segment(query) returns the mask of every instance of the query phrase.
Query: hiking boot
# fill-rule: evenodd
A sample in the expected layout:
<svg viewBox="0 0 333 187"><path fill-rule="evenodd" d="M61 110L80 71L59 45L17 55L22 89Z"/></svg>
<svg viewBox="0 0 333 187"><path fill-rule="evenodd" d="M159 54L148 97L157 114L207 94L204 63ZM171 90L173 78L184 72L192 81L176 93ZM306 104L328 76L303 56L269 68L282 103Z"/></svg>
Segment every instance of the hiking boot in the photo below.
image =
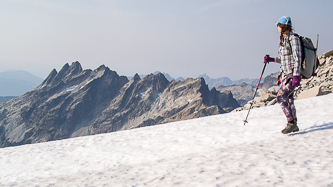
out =
<svg viewBox="0 0 333 187"><path fill-rule="evenodd" d="M283 135L284 134L287 134L292 132L296 132L300 130L299 129L297 125L297 123L293 122L288 122L287 126L282 130Z"/></svg>

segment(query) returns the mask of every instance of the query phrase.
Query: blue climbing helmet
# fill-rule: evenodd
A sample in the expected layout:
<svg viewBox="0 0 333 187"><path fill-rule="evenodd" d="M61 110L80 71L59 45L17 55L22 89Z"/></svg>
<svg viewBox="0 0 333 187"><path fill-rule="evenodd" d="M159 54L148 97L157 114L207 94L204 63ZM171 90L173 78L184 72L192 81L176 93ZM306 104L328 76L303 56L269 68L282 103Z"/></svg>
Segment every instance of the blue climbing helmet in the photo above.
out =
<svg viewBox="0 0 333 187"><path fill-rule="evenodd" d="M282 17L281 17L275 25L277 26L279 23L286 25L292 25L291 18L288 16L284 16Z"/></svg>

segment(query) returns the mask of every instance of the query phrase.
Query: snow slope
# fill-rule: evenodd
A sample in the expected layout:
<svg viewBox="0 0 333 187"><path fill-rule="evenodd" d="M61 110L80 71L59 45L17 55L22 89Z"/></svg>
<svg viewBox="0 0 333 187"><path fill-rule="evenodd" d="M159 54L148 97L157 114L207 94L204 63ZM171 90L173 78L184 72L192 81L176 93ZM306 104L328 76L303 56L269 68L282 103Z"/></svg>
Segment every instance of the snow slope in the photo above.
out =
<svg viewBox="0 0 333 187"><path fill-rule="evenodd" d="M0 149L0 186L114 186L118 187L163 186L205 187L230 186L333 186L333 94L303 100L297 100L296 104L299 121L300 132L287 135L279 133L285 126L285 118L282 111L278 105L251 110L246 126L242 125L248 111L225 114L137 129L106 134L74 138L58 141Z"/></svg>

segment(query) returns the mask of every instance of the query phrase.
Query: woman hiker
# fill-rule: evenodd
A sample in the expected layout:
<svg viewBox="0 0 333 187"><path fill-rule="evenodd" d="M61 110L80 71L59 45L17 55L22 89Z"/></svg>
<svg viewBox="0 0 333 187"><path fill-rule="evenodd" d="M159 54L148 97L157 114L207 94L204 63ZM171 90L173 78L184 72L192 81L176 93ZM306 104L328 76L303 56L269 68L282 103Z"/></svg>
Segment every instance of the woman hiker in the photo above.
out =
<svg viewBox="0 0 333 187"><path fill-rule="evenodd" d="M295 109L293 94L296 87L300 85L300 68L302 53L301 49L301 45L299 37L295 36L293 33L291 18L287 16L282 16L276 24L278 30L281 34L280 37L279 54L280 56L275 58L265 57L263 63L276 62L281 64L281 74L278 93L276 98L282 109L286 117L288 122L286 127L282 131L283 134L300 131L297 125L296 107Z"/></svg>

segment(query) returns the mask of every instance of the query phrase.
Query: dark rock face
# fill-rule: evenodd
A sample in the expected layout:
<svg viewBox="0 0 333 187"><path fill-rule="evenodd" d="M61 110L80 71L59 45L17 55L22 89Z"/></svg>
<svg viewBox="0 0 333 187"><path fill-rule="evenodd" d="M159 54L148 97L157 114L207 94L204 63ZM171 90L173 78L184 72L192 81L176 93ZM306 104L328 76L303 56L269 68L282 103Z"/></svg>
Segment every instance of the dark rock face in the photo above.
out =
<svg viewBox="0 0 333 187"><path fill-rule="evenodd" d="M69 67L68 63L58 72L54 69L44 81L35 89L17 98L0 103L0 147L19 145L30 143L35 143L87 135L110 132L135 128L200 117L228 112L240 106L230 92L222 93L215 90L209 90L203 78L169 82L163 74L150 74L142 79L136 74L130 81L125 77L118 74L103 65L95 70L83 70L79 62L73 62Z"/></svg>
<svg viewBox="0 0 333 187"><path fill-rule="evenodd" d="M247 102L253 98L253 94L254 94L255 87L246 83L243 83L239 85L224 86L220 86L216 89L219 91L222 92L231 91L234 97L238 102L241 106L244 106Z"/></svg>

